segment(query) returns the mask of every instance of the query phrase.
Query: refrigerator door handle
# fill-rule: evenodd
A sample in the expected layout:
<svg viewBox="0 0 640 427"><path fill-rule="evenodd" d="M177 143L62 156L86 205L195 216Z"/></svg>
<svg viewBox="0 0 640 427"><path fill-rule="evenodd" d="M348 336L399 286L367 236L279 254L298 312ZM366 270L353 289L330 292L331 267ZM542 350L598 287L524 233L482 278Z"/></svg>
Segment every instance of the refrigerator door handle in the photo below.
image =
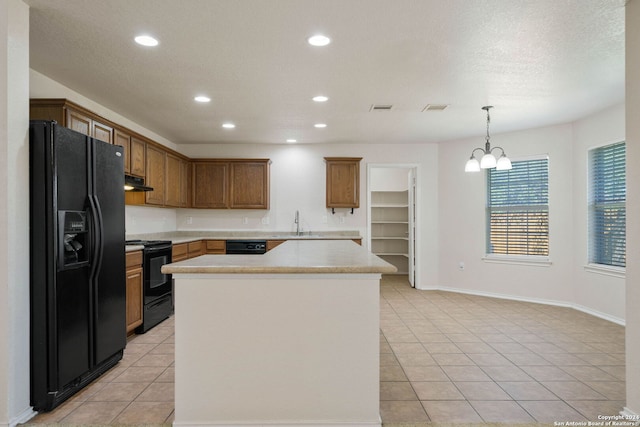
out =
<svg viewBox="0 0 640 427"><path fill-rule="evenodd" d="M94 195L90 195L89 198L93 216L94 218L94 254L93 267L90 275L95 279L101 270L103 255L104 244L103 239L104 234L103 225L103 221L100 204L98 200Z"/></svg>

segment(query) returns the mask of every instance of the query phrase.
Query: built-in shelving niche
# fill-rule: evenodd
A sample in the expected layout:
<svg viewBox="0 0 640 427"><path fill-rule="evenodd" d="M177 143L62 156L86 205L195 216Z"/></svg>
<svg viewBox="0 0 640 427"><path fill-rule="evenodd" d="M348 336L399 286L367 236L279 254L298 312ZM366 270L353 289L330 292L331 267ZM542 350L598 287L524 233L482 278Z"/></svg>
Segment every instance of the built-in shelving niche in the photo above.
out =
<svg viewBox="0 0 640 427"><path fill-rule="evenodd" d="M370 192L371 200L371 251L397 267L397 274L407 275L409 271L409 190L402 191L374 191Z"/></svg>

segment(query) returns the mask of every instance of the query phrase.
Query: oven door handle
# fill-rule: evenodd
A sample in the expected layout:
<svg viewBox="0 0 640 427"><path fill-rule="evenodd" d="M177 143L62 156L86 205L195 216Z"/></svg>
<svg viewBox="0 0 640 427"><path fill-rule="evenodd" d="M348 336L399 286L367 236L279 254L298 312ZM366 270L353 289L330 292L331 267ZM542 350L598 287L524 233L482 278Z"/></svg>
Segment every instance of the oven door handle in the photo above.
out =
<svg viewBox="0 0 640 427"><path fill-rule="evenodd" d="M171 244L166 246L146 247L144 248L144 252L151 253L155 253L160 251L164 251L169 250L170 252L172 248Z"/></svg>

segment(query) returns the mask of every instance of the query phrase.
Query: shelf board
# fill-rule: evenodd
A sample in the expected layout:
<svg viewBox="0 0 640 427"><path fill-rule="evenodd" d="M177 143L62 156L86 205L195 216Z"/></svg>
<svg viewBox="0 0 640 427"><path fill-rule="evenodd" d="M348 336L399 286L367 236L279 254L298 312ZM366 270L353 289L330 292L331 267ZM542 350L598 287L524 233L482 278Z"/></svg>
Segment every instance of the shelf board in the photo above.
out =
<svg viewBox="0 0 640 427"><path fill-rule="evenodd" d="M374 224L407 224L408 226L409 222L408 221L404 221L386 220L372 220L371 223Z"/></svg>
<svg viewBox="0 0 640 427"><path fill-rule="evenodd" d="M378 203L370 205L373 208L407 208L410 206L407 204L383 204Z"/></svg>
<svg viewBox="0 0 640 427"><path fill-rule="evenodd" d="M408 258L409 256L408 254L404 253L399 253L381 252L374 252L375 255L382 256L398 256Z"/></svg>
<svg viewBox="0 0 640 427"><path fill-rule="evenodd" d="M390 236L372 236L371 239L374 240L400 240L407 241L409 240L408 237Z"/></svg>

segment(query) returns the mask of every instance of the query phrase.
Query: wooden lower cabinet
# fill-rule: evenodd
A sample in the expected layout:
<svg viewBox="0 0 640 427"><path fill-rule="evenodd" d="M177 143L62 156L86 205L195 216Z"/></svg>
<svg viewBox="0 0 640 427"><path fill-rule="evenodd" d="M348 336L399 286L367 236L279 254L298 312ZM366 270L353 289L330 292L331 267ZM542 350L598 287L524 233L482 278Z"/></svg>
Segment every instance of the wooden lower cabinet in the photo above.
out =
<svg viewBox="0 0 640 427"><path fill-rule="evenodd" d="M226 252L226 240L206 240L205 243L206 247L205 248L206 254L225 254Z"/></svg>
<svg viewBox="0 0 640 427"><path fill-rule="evenodd" d="M198 241L190 242L186 245L188 245L188 257L191 258L196 257L202 255L206 254L205 253L206 246L202 240Z"/></svg>
<svg viewBox="0 0 640 427"><path fill-rule="evenodd" d="M142 251L126 252L126 331L127 335L133 334L135 328L142 324L143 318L143 284Z"/></svg>
<svg viewBox="0 0 640 427"><path fill-rule="evenodd" d="M283 243L287 241L285 240L267 240L266 245L266 250L269 251L274 248Z"/></svg>
<svg viewBox="0 0 640 427"><path fill-rule="evenodd" d="M174 244L172 248L172 262L176 262L181 261L202 255L206 253L205 250L206 246L204 241L198 240L199 241L188 242L186 243Z"/></svg>
<svg viewBox="0 0 640 427"><path fill-rule="evenodd" d="M173 244L172 249L172 262L177 262L182 261L189 258L188 253L188 243L182 243L180 244Z"/></svg>

